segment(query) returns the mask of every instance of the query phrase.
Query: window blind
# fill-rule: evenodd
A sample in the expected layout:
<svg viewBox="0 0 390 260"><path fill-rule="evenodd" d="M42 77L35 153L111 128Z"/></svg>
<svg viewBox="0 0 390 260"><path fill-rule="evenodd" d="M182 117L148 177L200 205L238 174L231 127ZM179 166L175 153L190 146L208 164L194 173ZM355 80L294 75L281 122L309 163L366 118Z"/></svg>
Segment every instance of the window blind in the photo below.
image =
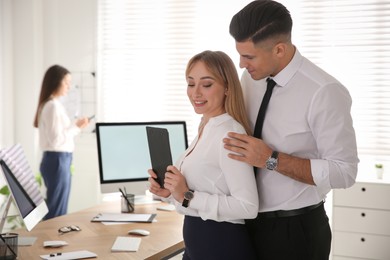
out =
<svg viewBox="0 0 390 260"><path fill-rule="evenodd" d="M290 4L284 1L291 11L294 23L293 39L302 53L307 57L341 81L349 90L353 100L352 113L357 139L359 157L362 163L384 162L390 162L390 48L390 1L384 1L345 0L339 1L317 1L301 0Z"/></svg>
<svg viewBox="0 0 390 260"><path fill-rule="evenodd" d="M218 0L212 2L203 0L194 1L172 0L151 1L139 0L116 1L106 0L99 0L98 9L98 112L100 120L109 121L141 121L186 120L188 129L189 141L196 135L200 117L195 114L186 94L187 86L184 73L188 60L197 53L207 49L225 51L238 63L238 55L235 50L234 39L228 34L228 26L232 15L242 7L246 1L237 1L233 4L227 5L226 1Z"/></svg>
<svg viewBox="0 0 390 260"><path fill-rule="evenodd" d="M234 41L229 35L228 28L232 16L250 1L199 0L195 1L183 0L144 1L140 0L119 1L99 0L98 43L98 109L99 117L106 121L118 121L131 120L135 121L156 120L186 120L189 127L189 140L196 134L199 117L195 116L192 107L187 99L184 72L188 59L196 53L206 49L226 51L238 66L238 55L235 50ZM353 99L352 114L357 137L359 156L361 160L390 161L390 1L340 0L321 0L315 1L305 0L287 1L280 1L290 10L293 18L293 41L304 56L308 58L341 81L349 90Z"/></svg>

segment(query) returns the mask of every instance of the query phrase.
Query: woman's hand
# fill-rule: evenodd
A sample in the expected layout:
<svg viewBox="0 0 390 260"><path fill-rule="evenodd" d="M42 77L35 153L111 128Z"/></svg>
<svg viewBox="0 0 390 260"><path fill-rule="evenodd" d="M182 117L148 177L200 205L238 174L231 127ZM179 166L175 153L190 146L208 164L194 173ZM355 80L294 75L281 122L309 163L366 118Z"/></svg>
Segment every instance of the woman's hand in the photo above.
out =
<svg viewBox="0 0 390 260"><path fill-rule="evenodd" d="M149 191L154 194L158 196L163 197L165 198L170 196L171 192L168 190L160 187L160 184L154 179L158 177L157 176L155 172L151 169L150 170L149 168L148 173L150 176L148 179L148 180L150 184Z"/></svg>
<svg viewBox="0 0 390 260"><path fill-rule="evenodd" d="M175 166L169 166L168 165L166 175L165 173L164 187L169 190L175 199L177 201L181 203L183 202L184 198L184 193L189 190L188 186L187 185L185 177L182 174Z"/></svg>
<svg viewBox="0 0 390 260"><path fill-rule="evenodd" d="M86 125L87 127L89 123L89 119L86 117L82 118L81 118L76 121L76 126L80 128L81 129L86 127Z"/></svg>

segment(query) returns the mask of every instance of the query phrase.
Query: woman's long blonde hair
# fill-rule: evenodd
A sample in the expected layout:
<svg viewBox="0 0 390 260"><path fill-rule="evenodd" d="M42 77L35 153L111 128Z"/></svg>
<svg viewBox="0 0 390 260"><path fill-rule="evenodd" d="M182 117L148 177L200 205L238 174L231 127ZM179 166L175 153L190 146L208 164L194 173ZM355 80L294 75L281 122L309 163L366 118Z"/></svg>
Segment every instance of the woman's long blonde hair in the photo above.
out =
<svg viewBox="0 0 390 260"><path fill-rule="evenodd" d="M243 94L238 74L234 64L230 57L222 51L212 51L206 50L192 57L188 63L185 74L187 78L190 71L196 63L200 61L204 63L206 67L216 79L219 82L227 89L227 92L225 102L225 108L226 112L242 125L248 135L252 134L244 103Z"/></svg>

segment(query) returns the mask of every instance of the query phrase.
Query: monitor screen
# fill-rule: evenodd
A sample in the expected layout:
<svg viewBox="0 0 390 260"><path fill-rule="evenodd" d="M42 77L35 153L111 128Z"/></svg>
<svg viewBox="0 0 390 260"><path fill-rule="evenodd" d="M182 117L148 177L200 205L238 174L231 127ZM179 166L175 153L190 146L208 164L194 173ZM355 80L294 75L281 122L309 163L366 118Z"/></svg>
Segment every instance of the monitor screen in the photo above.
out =
<svg viewBox="0 0 390 260"><path fill-rule="evenodd" d="M163 128L168 130L173 163L179 158L188 146L186 125L185 121L161 121L159 122L136 122L114 123L96 123L96 130L100 178L101 192L104 193L118 192L118 188L126 188L127 192L138 195L144 195L147 189L148 175L147 170L152 168L150 159L146 128L148 126Z"/></svg>
<svg viewBox="0 0 390 260"><path fill-rule="evenodd" d="M12 147L0 150L0 162L2 171L9 188L9 189L19 213L22 218L27 230L29 231L47 214L48 209L41 192L25 156L21 145L18 144Z"/></svg>

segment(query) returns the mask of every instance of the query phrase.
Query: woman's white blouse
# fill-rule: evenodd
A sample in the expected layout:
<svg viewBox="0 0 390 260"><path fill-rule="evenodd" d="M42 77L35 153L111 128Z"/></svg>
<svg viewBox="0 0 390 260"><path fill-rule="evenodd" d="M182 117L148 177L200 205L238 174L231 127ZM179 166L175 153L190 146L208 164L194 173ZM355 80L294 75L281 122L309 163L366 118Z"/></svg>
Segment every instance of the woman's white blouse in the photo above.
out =
<svg viewBox="0 0 390 260"><path fill-rule="evenodd" d="M190 202L188 208L181 207L181 203L175 201L176 207L178 212L186 215L194 216L198 216L205 220L225 221L235 223L244 223L244 219L256 217L258 212L258 195L253 167L248 164L231 159L228 156L229 151L224 148L223 138L227 137L227 132L232 132L245 133L244 128L228 114L224 114L210 119L204 128L200 139L198 135L190 146L179 160L176 165L185 177L188 185L190 189L194 190L194 197Z"/></svg>
<svg viewBox="0 0 390 260"><path fill-rule="evenodd" d="M39 141L41 150L48 151L73 152L74 148L74 136L80 133L80 128L73 124L68 116L64 107L58 99L52 99L45 103L40 114L39 119Z"/></svg>

